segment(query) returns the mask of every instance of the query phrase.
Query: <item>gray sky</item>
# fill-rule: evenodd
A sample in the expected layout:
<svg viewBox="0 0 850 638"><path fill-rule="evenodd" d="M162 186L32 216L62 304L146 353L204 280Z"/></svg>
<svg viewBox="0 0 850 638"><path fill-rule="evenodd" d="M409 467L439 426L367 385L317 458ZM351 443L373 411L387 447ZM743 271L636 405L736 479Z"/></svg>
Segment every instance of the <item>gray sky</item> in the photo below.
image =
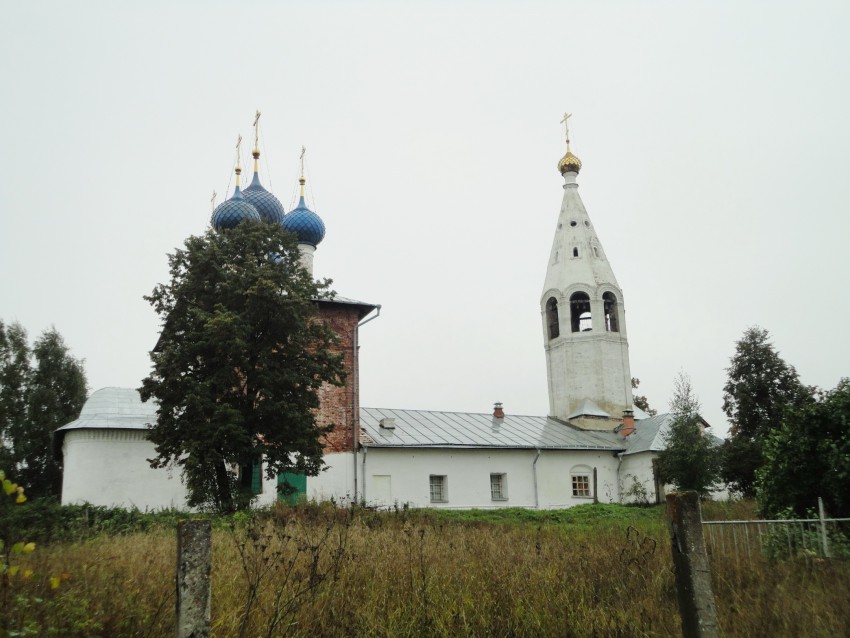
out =
<svg viewBox="0 0 850 638"><path fill-rule="evenodd" d="M290 210L296 190L300 145L308 146L308 200L329 229L315 260L316 275L331 277L339 294L384 305L381 317L361 330L362 404L375 407L483 411L502 400L508 413L546 414L548 406L539 298L562 195L556 164L564 151L560 118L569 109L573 150L583 161L579 190L624 292L632 371L655 408L666 409L676 372L688 372L716 434L726 433L720 397L734 343L751 324L768 328L781 354L809 384L831 387L850 372L846 247L850 234L850 190L847 185L850 138L850 3L844 2L294 2L6 3L0 30L0 136L7 151L0 156L1 262L0 319L21 322L34 336L52 324L63 334L74 355L85 359L90 386L138 386L149 369L148 351L156 341L159 321L142 296L168 277L166 254L208 225L210 192L227 190L237 133L250 140L254 109L262 110L262 179Z"/></svg>

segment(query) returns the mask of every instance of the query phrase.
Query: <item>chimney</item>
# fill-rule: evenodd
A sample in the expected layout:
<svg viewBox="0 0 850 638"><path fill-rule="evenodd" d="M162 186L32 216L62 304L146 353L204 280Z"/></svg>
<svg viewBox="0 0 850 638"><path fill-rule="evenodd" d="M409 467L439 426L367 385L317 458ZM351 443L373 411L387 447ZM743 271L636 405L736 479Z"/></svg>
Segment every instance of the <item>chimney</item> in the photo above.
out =
<svg viewBox="0 0 850 638"><path fill-rule="evenodd" d="M493 417L497 419L503 419L505 415L503 409L501 402L496 402L494 405Z"/></svg>
<svg viewBox="0 0 850 638"><path fill-rule="evenodd" d="M623 438L626 438L630 435L635 431L635 422L634 417L633 410L623 410L623 419L622 424L620 428L620 433Z"/></svg>

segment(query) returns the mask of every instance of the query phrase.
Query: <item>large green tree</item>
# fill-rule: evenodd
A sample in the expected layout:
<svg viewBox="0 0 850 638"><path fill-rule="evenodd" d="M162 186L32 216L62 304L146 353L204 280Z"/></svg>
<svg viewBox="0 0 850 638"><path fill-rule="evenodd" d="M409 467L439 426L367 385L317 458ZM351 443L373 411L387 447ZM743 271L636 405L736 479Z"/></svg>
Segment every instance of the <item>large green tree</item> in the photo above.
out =
<svg viewBox="0 0 850 638"><path fill-rule="evenodd" d="M323 466L321 437L327 430L316 426L317 391L323 383L340 384L345 380L342 358L328 349L337 340L332 330L316 318L317 299L330 298L329 281L316 282L302 266L295 238L277 225L244 222L235 228L187 238L184 247L169 255L170 282L158 285L147 298L163 322L160 340L151 355L153 370L140 389L143 400L156 399L159 403L157 421L151 425L150 436L158 453L151 461L152 467L180 466L192 505L228 511L247 505L250 500L231 468L256 464L262 457L268 477L290 471L314 476Z"/></svg>
<svg viewBox="0 0 850 638"><path fill-rule="evenodd" d="M764 463L757 472L756 493L762 512L768 516L781 516L789 510L800 517L817 507L817 497L823 497L828 514L839 517L850 517L850 380L844 377L832 391L818 391L811 400L787 409L782 425L767 437L764 446Z"/></svg>
<svg viewBox="0 0 850 638"><path fill-rule="evenodd" d="M30 349L25 329L15 322L7 329L0 321L0 425L3 442L4 466L16 481L25 485L30 496L58 496L61 489L61 468L52 449L52 436L55 429L77 417L86 399L87 385L83 363L72 356L61 335L53 328L44 331Z"/></svg>
<svg viewBox="0 0 850 638"><path fill-rule="evenodd" d="M768 435L782 424L784 411L790 407L802 405L811 395L811 390L800 383L796 370L781 358L771 341L768 331L757 326L749 328L735 345L735 352L727 369L727 381L723 390L723 409L730 422L730 435L723 447L722 479L734 490L746 496L754 496L755 473L763 462L763 445Z"/></svg>
<svg viewBox="0 0 850 638"><path fill-rule="evenodd" d="M704 422L699 414L700 404L693 390L689 377L681 372L674 381L674 394L670 404L672 422L665 438L665 449L659 452L658 459L659 478L662 482L673 484L678 490L692 490L703 496L707 495L716 483L719 469L718 449L713 439L704 429Z"/></svg>

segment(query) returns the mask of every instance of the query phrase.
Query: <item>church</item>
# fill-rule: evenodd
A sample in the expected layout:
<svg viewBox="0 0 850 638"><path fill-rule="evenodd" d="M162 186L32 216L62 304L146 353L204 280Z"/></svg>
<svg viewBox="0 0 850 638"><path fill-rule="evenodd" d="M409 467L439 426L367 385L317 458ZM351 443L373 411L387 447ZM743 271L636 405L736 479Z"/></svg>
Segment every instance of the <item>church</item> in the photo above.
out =
<svg viewBox="0 0 850 638"><path fill-rule="evenodd" d="M566 125L566 152L556 166L563 179L563 194L540 296L541 324L549 393L547 416L514 415L497 403L491 413L438 412L364 407L359 402L358 329L380 313L381 305L340 297L318 302L318 315L340 338L337 347L349 372L344 386L323 386L316 423L334 426L324 442L325 470L317 476L289 475L268 479L257 465L248 479L260 505L267 505L282 497L277 485L285 482L296 490L285 498L359 502L376 507L493 508L497 507L562 508L590 502L659 502L664 494L652 462L663 446L671 415L650 416L633 406L624 296L577 189L582 163L571 149ZM53 440L63 463L62 502L155 509L186 506L186 492L178 469L152 469L146 460L154 456L154 446L147 438L147 428L156 418L156 404L142 402L136 389L106 387L91 394L78 419L57 429ZM258 168L259 148L255 137L253 180L242 192L239 183L241 170L237 161L235 193L212 211L211 224L219 232L246 221L279 224L297 236L303 266L312 274L313 260L326 231L324 221L306 205L302 161L300 201L287 213L278 199L261 185Z"/></svg>

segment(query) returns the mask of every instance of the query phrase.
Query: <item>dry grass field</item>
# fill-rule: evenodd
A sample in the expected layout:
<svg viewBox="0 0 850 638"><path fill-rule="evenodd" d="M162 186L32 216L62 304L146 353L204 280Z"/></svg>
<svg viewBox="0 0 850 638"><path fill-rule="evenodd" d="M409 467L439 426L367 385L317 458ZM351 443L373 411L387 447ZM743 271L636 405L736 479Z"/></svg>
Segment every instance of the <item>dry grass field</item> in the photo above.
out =
<svg viewBox="0 0 850 638"><path fill-rule="evenodd" d="M212 636L276 636L680 636L669 543L661 507L644 509L605 505L590 505L557 512L460 512L344 510L325 506L282 507L255 517L237 515L235 520L215 521L213 541ZM2 582L2 623L7 636L171 637L174 633L175 530L160 524L144 532L115 533L45 544L16 562L35 573L25 579L22 571ZM841 636L850 628L850 564L809 557L779 560L714 554L711 558L714 587L723 636ZM745 506L706 508L706 518L739 518L752 513ZM50 575L62 578L60 586L51 589Z"/></svg>

